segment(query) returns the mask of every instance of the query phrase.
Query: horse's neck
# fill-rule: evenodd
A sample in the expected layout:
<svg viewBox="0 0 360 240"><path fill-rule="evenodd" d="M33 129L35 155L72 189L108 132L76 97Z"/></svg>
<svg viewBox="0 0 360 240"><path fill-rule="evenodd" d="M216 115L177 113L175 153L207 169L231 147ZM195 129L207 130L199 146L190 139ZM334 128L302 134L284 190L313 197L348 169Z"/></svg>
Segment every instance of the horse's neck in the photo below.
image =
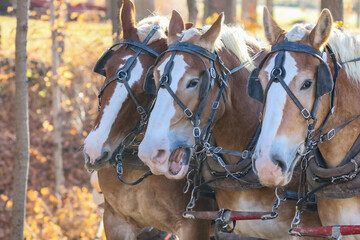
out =
<svg viewBox="0 0 360 240"><path fill-rule="evenodd" d="M352 80L348 79L344 70L340 70L335 92L335 110L326 126L324 133L352 119L360 114L360 87ZM353 145L360 133L360 118L345 127L337 133L334 138L319 145L319 148L328 166L333 167L338 166L342 161Z"/></svg>
<svg viewBox="0 0 360 240"><path fill-rule="evenodd" d="M259 113L261 109L261 104L249 97L246 90L248 75L249 77L249 71L245 68L231 75L228 82L230 88L226 90L226 101L224 114L220 117L214 126L213 131L214 137L217 145L227 150L231 150L242 151L246 149L254 134L259 123ZM227 52L222 51L222 58L225 64L230 70L235 67L241 64L237 58ZM230 162L237 162L239 158L235 157L226 156L226 159Z"/></svg>

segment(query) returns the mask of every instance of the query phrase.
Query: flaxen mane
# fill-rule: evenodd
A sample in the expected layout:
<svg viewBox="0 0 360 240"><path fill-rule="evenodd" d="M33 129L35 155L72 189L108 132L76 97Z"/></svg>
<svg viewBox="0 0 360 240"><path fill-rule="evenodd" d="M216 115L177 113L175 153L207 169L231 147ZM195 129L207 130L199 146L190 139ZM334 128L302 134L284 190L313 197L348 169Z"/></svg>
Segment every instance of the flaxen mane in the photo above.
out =
<svg viewBox="0 0 360 240"><path fill-rule="evenodd" d="M242 62L248 61L252 63L250 55L253 51L248 45L249 44L256 47L261 48L260 42L259 42L254 38L246 34L246 33L241 27L229 26L223 25L220 37L217 40L215 44L215 50L219 50L224 47L228 49L235 54L238 59ZM208 25L198 29L194 28L184 31L182 41L189 39L194 35L199 33L204 33L211 27ZM250 70L255 67L251 63L247 68Z"/></svg>
<svg viewBox="0 0 360 240"><path fill-rule="evenodd" d="M330 38L328 43L335 54L339 62L343 62L349 60L360 57L360 36L353 36L345 32L333 27ZM315 24L309 24L305 25L301 24L295 24L292 28L285 36L290 41L298 41L302 39L306 33L308 31L314 28ZM352 79L358 83L360 83L360 61L349 63L345 64L344 67L347 74L348 78Z"/></svg>
<svg viewBox="0 0 360 240"><path fill-rule="evenodd" d="M333 28L329 42L329 45L336 55L338 61L345 61L360 57L360 36L352 36L349 34L338 29ZM348 63L344 65L348 78L352 79L358 83L360 83L360 61L356 61L358 62Z"/></svg>
<svg viewBox="0 0 360 240"><path fill-rule="evenodd" d="M137 25L138 35L141 42L144 41L144 40L153 28L153 26L158 25L159 25L161 29L155 33L153 37L151 39L148 44L149 44L154 41L158 40L162 38L167 38L166 34L169 24L169 20L167 17L154 15L156 16L150 16L141 20Z"/></svg>

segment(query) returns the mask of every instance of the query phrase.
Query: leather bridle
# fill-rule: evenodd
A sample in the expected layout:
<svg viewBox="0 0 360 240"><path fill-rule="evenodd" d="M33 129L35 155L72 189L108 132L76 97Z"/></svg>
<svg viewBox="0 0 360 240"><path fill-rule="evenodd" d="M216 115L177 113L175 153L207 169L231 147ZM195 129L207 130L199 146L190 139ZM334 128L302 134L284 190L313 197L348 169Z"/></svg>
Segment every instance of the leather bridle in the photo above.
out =
<svg viewBox="0 0 360 240"><path fill-rule="evenodd" d="M124 39L119 43L114 44L109 50L113 51L112 49L116 46L121 45L130 46L133 51L135 51L134 55L127 59L124 65L116 71L115 75L107 80L104 85L99 91L98 96L99 103L98 106L98 110L100 110L101 104L101 96L107 86L111 83L115 81L124 84L125 87L132 100L136 106L136 109L141 118L133 130L128 134L124 138L114 153L115 157L110 159L110 164L116 166L117 174L120 181L125 184L130 185L135 185L139 183L143 180L148 176L152 175L151 171L146 172L145 174L136 181L131 183L125 182L122 178L123 172L123 168L122 157L127 154L134 155L134 149L130 149L127 151L128 147L133 145L135 141L137 136L142 132L147 122L149 114L153 105L155 96L149 105L145 108L140 105L133 92L130 87L128 82L131 76L131 70L135 67L137 60L138 56L142 53L146 53L156 59L159 55L156 51L150 48L146 45L150 40L155 33L161 28L156 24L142 43ZM105 54L102 56L106 56L106 52ZM137 149L136 152L137 155Z"/></svg>
<svg viewBox="0 0 360 240"><path fill-rule="evenodd" d="M184 42L179 42L169 45L168 50L162 53L158 58L155 65L159 62L162 56L166 53L171 52L169 60L166 64L162 75L159 84L157 91L165 88L174 100L183 111L186 117L190 120L193 127L193 135L195 139L195 146L187 146L194 150L194 158L200 161L205 160L199 158L199 153L205 153L209 156L212 156L223 167L227 174L229 176L240 182L247 184L252 184L235 175L228 170L224 161L220 156L222 154L237 156L243 159L250 158L252 149L248 149L242 152L236 151L224 150L220 147L212 147L210 143L211 132L211 128L214 121L217 110L222 97L226 101L224 90L228 86L227 81L230 76L250 64L249 60L231 70L228 69L224 64L221 58L216 51L210 52L205 48L192 44ZM212 105L212 110L209 118L205 126L201 131L200 126L200 117L204 108L207 98L207 93L202 97L195 113L190 110L173 91L170 86L171 82L171 73L173 69L175 55L179 52L185 52L197 57L202 63L208 79L202 79L202 81L206 80L210 81L210 86L212 86L215 79L217 79L219 90L216 99ZM256 142L259 131L255 131L257 133L254 137L252 143L248 146L253 147L255 142ZM260 56L263 51L261 51L252 57L253 60ZM203 58L209 60L210 69L208 68ZM220 66L220 71L216 70L215 63L218 62ZM209 91L211 87L205 90Z"/></svg>

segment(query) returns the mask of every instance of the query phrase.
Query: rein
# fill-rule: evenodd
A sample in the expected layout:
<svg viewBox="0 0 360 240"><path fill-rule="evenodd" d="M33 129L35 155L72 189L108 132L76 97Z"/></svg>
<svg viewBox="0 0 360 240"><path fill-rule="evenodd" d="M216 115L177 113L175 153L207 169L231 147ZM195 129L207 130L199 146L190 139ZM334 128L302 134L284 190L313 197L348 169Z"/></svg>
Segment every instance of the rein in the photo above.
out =
<svg viewBox="0 0 360 240"><path fill-rule="evenodd" d="M127 59L123 67L119 68L116 72L114 76L107 80L104 85L99 91L98 96L99 103L98 106L98 110L100 110L101 104L101 96L107 86L114 81L124 84L125 87L132 100L136 106L136 109L141 118L135 127L121 142L117 149L114 153L114 157L110 160L110 164L116 167L118 179L123 183L129 185L135 185L139 183L147 177L153 174L150 170L147 172L137 180L133 182L127 182L122 179L124 163L123 165L123 155L128 155L126 150L130 146L134 146L134 143L137 137L143 130L147 122L149 114L153 106L154 100L145 108L140 105L130 87L128 82L130 78L132 70L135 66L139 55L144 52L155 58L159 56L157 52L150 48L146 45L152 37L161 27L156 24L141 44L140 43L130 40L123 39L120 43L116 43L106 51L96 64L93 71L102 74L106 72L103 68L106 62L114 51L113 48L119 45L131 46L131 49L135 51L134 55ZM134 150L130 149L130 156L134 155Z"/></svg>
<svg viewBox="0 0 360 240"><path fill-rule="evenodd" d="M265 98L259 97L265 104L267 94L270 88L273 83L280 83L288 95L298 108L306 121L308 126L307 135L305 141L305 151L302 153L299 147L298 153L301 157L301 167L302 173L300 178L299 193L299 199L296 205L296 209L289 234L299 236L306 236L323 237L328 238L329 235L334 239L339 239L341 235L360 234L360 226L332 226L313 228L299 228L295 227L300 223L300 217L303 205L312 195L330 185L347 182L356 178L360 171L357 163L353 158L360 153L360 135L348 153L343 160L341 166L347 163L346 168L342 168L342 175L338 176L318 177L316 176L312 179L322 183L310 191L306 192L306 172L310 160L316 158L319 144L332 139L335 135L338 132L354 121L360 119L359 115L341 124L325 133L323 131L335 108L334 103L335 91L336 83L339 72L343 65L351 62L360 61L360 57L345 62L339 63L329 45L323 53L327 50L332 60L334 67L334 73L331 79L324 79L327 81L332 81L332 89L327 92L317 93L311 112L305 108L284 81L286 74L284 67L285 55L285 51L299 52L309 54L319 59L320 63L318 70L318 74L325 69L322 65L326 64L328 70L328 64L323 60L321 52L307 45L285 40L285 41L272 46L271 52L262 60L257 71L258 73L270 55L278 51L278 55L275 58L275 65L271 72L271 77L265 89ZM319 106L321 96L327 93L330 93L330 109L319 129L315 131L315 127L317 120L317 113ZM351 169L345 173L344 169ZM317 82L321 76L318 75ZM353 168L349 167L353 163Z"/></svg>

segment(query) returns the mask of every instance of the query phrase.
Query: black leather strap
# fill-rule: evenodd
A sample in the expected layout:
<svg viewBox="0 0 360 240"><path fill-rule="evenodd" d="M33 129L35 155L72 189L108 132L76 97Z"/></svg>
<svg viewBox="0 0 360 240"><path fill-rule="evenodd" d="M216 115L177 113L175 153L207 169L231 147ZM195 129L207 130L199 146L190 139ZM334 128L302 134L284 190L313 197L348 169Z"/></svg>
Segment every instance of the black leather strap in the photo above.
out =
<svg viewBox="0 0 360 240"><path fill-rule="evenodd" d="M290 51L307 53L322 60L321 53L320 51L310 46L300 43L296 42L284 41L283 42L273 45L271 49L271 53L277 52L280 51Z"/></svg>

